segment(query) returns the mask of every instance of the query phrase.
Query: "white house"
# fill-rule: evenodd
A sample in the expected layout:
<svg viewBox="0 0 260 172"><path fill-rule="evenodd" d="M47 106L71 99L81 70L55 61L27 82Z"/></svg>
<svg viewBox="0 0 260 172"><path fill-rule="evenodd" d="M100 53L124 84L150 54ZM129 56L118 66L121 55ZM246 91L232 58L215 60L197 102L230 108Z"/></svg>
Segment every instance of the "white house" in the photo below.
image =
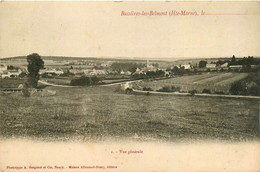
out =
<svg viewBox="0 0 260 172"><path fill-rule="evenodd" d="M45 70L40 70L39 74L41 75L44 74L53 74L60 75L64 73L62 70L51 69L47 70L43 69Z"/></svg>
<svg viewBox="0 0 260 172"><path fill-rule="evenodd" d="M132 86L131 82L127 82L122 84L121 85L121 89L123 90L127 90L125 89L130 88L131 90Z"/></svg>
<svg viewBox="0 0 260 172"><path fill-rule="evenodd" d="M107 74L106 70L99 70L93 69L92 73L91 71L90 74L91 75L103 75Z"/></svg>
<svg viewBox="0 0 260 172"><path fill-rule="evenodd" d="M228 67L228 63L227 62L221 65L222 68L227 68Z"/></svg>
<svg viewBox="0 0 260 172"><path fill-rule="evenodd" d="M126 71L125 74L126 75L130 75L133 74L129 71Z"/></svg>
<svg viewBox="0 0 260 172"><path fill-rule="evenodd" d="M138 74L142 73L141 69L139 68L137 68L135 72L135 74Z"/></svg>
<svg viewBox="0 0 260 172"><path fill-rule="evenodd" d="M1 78L7 78L16 77L20 77L18 76L22 73L21 69L17 70L13 70L7 71L9 70L4 71L1 75Z"/></svg>
<svg viewBox="0 0 260 172"><path fill-rule="evenodd" d="M6 71L2 73L1 74L1 78L9 78L8 72Z"/></svg>
<svg viewBox="0 0 260 172"><path fill-rule="evenodd" d="M206 64L206 68L207 68L211 69L216 68L216 64Z"/></svg>
<svg viewBox="0 0 260 172"><path fill-rule="evenodd" d="M241 65L230 65L229 67L232 69L242 69L244 67Z"/></svg>
<svg viewBox="0 0 260 172"><path fill-rule="evenodd" d="M183 69L191 69L191 65L189 64L185 64L183 65L180 66L185 68Z"/></svg>

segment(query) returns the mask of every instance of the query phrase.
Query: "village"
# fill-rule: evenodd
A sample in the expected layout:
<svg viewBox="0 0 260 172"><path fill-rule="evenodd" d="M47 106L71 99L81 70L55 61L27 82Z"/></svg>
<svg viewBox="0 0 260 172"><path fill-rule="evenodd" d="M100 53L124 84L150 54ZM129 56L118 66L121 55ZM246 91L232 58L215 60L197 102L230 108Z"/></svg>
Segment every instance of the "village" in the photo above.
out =
<svg viewBox="0 0 260 172"><path fill-rule="evenodd" d="M63 60L59 61L49 60L45 60L44 69L41 69L39 73L43 78L47 77L70 76L78 77L83 76L99 76L103 77L108 76L116 76L117 79L122 78L130 78L134 76L141 75L149 75L149 72L153 72L160 71L160 76L171 77L175 75L180 72L184 74L186 73L203 72L216 72L220 71L222 72L226 71L245 72L245 68L257 69L259 67L258 63L251 64L247 65L237 64L232 64L231 61L223 61L219 60L208 62L206 60L202 60L195 64L192 64L192 61L187 63L180 64L176 65L173 61L170 65L161 65L160 62L155 63L149 60L138 62L140 61L132 62L115 62L107 60L96 60L94 63L87 59L80 60ZM27 63L21 63L18 65L13 65L12 61L7 63L1 62L0 69L0 76L2 79L7 78L23 78L28 74L27 67Z"/></svg>
<svg viewBox="0 0 260 172"><path fill-rule="evenodd" d="M171 61L137 60L124 60L94 59L82 58L78 59L68 58L43 58L44 63L44 67L39 70L39 83L36 91L41 91L46 86L76 87L100 85L121 85L121 89L127 94L132 93L134 89L136 94L138 92L149 94L153 92L174 92L179 95L197 95L201 94L228 95L260 96L259 89L258 73L259 69L259 59L250 56L242 58L236 58L233 54L232 58L206 59ZM28 77L27 62L25 58L13 58L2 60L0 68L0 90L4 92L12 92L16 91L21 92L28 81ZM46 91L51 92L50 90L44 90Z"/></svg>

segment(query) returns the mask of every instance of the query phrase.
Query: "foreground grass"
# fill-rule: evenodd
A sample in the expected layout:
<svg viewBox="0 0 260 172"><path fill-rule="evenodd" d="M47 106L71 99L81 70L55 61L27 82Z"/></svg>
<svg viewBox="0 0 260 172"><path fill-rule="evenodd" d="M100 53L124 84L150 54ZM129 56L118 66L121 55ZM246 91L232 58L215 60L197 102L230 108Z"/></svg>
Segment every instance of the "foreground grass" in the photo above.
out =
<svg viewBox="0 0 260 172"><path fill-rule="evenodd" d="M19 88L17 87L21 84L24 84L27 80L27 78L25 77L23 78L6 78L4 79L0 78L0 88Z"/></svg>
<svg viewBox="0 0 260 172"><path fill-rule="evenodd" d="M41 97L39 92L27 98L18 93L6 95L0 95L0 116L1 120L0 133L0 137L4 138L17 137L38 138L43 139L66 140L76 139L85 140L124 139L135 139L144 141L159 140L171 141L194 140L208 139L232 141L254 140L259 138L259 101L242 99L233 99L205 97L173 96L159 96L128 95L117 92L115 87L96 87L74 88L66 88L48 87L44 89L56 90L56 96L45 96Z"/></svg>

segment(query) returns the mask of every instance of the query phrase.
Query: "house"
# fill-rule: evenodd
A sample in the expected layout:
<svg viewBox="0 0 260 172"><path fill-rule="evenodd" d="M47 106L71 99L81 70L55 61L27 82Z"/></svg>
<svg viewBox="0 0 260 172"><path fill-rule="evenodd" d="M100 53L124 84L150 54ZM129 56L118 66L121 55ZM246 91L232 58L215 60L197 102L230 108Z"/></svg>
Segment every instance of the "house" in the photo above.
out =
<svg viewBox="0 0 260 172"><path fill-rule="evenodd" d="M230 65L229 68L232 69L242 69L243 67L243 65Z"/></svg>
<svg viewBox="0 0 260 172"><path fill-rule="evenodd" d="M133 86L132 86L131 82L127 82L122 84L121 85L121 89L124 90L129 89L127 88L132 89Z"/></svg>
<svg viewBox="0 0 260 172"><path fill-rule="evenodd" d="M216 64L206 64L206 68L211 69L212 69L216 68Z"/></svg>
<svg viewBox="0 0 260 172"><path fill-rule="evenodd" d="M108 63L103 63L102 62L101 67L109 67L111 65Z"/></svg>
<svg viewBox="0 0 260 172"><path fill-rule="evenodd" d="M130 75L133 74L129 71L126 71L125 74L126 75Z"/></svg>
<svg viewBox="0 0 260 172"><path fill-rule="evenodd" d="M149 71L154 71L155 72L157 70L155 66L151 65L149 62L149 60L147 60L146 66L142 68L142 71L144 71L140 73L145 73Z"/></svg>
<svg viewBox="0 0 260 172"><path fill-rule="evenodd" d="M83 73L86 75L91 74L89 73L93 70L89 69L85 69L84 68Z"/></svg>
<svg viewBox="0 0 260 172"><path fill-rule="evenodd" d="M163 71L166 73L163 75L168 76L172 75L171 74L171 72L169 71Z"/></svg>
<svg viewBox="0 0 260 172"><path fill-rule="evenodd" d="M8 72L7 71L3 71L5 72L1 73L1 77L2 79L7 78L9 78Z"/></svg>
<svg viewBox="0 0 260 172"><path fill-rule="evenodd" d="M130 75L133 74L129 71L124 72L123 70L119 73L122 75Z"/></svg>
<svg viewBox="0 0 260 172"><path fill-rule="evenodd" d="M223 64L222 63L221 68L227 68L228 67L228 63L227 62Z"/></svg>
<svg viewBox="0 0 260 172"><path fill-rule="evenodd" d="M135 74L141 74L142 72L140 68L137 68L135 72Z"/></svg>
<svg viewBox="0 0 260 172"><path fill-rule="evenodd" d="M91 75L104 75L108 73L104 70L99 70L93 69L92 73L91 71L90 74Z"/></svg>
<svg viewBox="0 0 260 172"><path fill-rule="evenodd" d="M51 69L45 70L47 69L43 70L40 70L39 74L42 75L42 74L53 75L60 75L65 73L61 70Z"/></svg>
<svg viewBox="0 0 260 172"><path fill-rule="evenodd" d="M22 72L20 68L19 70L6 70L1 74L1 78L10 78L19 77L19 76Z"/></svg>
<svg viewBox="0 0 260 172"><path fill-rule="evenodd" d="M183 67L185 69L191 69L191 65L189 64L185 64L180 66Z"/></svg>
<svg viewBox="0 0 260 172"><path fill-rule="evenodd" d="M17 70L13 70L9 71L8 72L9 77L19 77L19 76L22 72L19 68L18 72Z"/></svg>

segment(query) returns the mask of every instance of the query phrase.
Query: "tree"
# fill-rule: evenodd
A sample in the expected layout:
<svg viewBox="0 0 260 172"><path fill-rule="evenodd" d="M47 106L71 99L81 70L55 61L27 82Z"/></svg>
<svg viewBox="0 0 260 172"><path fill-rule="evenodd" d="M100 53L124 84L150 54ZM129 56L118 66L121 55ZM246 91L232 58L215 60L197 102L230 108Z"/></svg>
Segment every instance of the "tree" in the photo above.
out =
<svg viewBox="0 0 260 172"><path fill-rule="evenodd" d="M179 66L181 67L179 68L176 66L174 66L173 70L172 68L172 73L175 75L182 75L186 72L185 71L184 67Z"/></svg>
<svg viewBox="0 0 260 172"><path fill-rule="evenodd" d="M18 68L16 67L15 67L12 65L8 65L7 68L9 70L13 70Z"/></svg>
<svg viewBox="0 0 260 172"><path fill-rule="evenodd" d="M233 83L230 88L229 92L234 95L246 95L247 90L246 87L246 83L241 81L240 81Z"/></svg>
<svg viewBox="0 0 260 172"><path fill-rule="evenodd" d="M81 76L80 78L72 79L70 83L70 85L75 86L84 86L97 85L100 80L99 78L95 76L93 77Z"/></svg>
<svg viewBox="0 0 260 172"><path fill-rule="evenodd" d="M206 67L207 61L203 61L203 60L199 62L199 68L203 68Z"/></svg>
<svg viewBox="0 0 260 172"><path fill-rule="evenodd" d="M35 53L31 54L27 56L27 60L28 64L27 69L29 73L28 76L28 83L30 87L36 88L38 83L39 77L40 77L39 74L40 69L43 69L44 67L44 61L40 58L42 57L37 54L38 53Z"/></svg>
<svg viewBox="0 0 260 172"><path fill-rule="evenodd" d="M236 64L236 59L234 55L233 55L231 60L231 64L234 65Z"/></svg>

